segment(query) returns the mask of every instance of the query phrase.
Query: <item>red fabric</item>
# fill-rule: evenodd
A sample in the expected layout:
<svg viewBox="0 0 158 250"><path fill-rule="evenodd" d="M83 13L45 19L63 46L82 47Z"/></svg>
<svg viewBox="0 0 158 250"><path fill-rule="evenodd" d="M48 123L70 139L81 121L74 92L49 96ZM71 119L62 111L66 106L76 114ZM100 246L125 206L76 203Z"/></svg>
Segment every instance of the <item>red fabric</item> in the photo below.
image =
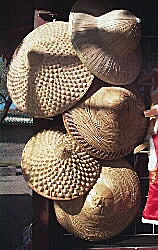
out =
<svg viewBox="0 0 158 250"><path fill-rule="evenodd" d="M154 170L150 171L149 172L149 185L148 196L147 200L143 213L143 218L146 219L150 220L154 220L158 221L158 160L155 167ZM158 134L156 134L152 136L154 144L156 154L157 160L158 158Z"/></svg>

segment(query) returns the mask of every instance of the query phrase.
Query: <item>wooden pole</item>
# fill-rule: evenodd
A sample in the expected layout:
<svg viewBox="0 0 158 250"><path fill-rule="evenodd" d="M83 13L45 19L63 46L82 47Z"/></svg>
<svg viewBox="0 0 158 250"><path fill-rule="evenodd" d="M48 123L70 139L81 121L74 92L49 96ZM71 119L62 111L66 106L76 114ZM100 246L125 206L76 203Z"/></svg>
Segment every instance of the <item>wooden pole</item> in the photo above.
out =
<svg viewBox="0 0 158 250"><path fill-rule="evenodd" d="M48 237L49 233L49 200L45 198L33 191L32 198L32 250L49 250L49 241ZM41 119L34 119L34 134L48 126L48 124L47 120Z"/></svg>
<svg viewBox="0 0 158 250"><path fill-rule="evenodd" d="M49 229L49 203L48 199L45 198L39 195L33 191L32 201L33 205L33 210L32 208L33 213L32 216L33 218L32 223L33 221L32 230L32 250L49 250L49 241L48 237L49 233L48 227Z"/></svg>

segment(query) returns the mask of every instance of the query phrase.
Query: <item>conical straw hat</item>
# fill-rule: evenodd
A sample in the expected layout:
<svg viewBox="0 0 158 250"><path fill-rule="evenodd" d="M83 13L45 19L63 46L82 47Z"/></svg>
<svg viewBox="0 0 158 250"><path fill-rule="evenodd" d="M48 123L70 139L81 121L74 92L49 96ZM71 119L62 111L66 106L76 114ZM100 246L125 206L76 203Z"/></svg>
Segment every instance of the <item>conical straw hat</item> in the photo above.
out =
<svg viewBox="0 0 158 250"><path fill-rule="evenodd" d="M22 156L21 165L24 176L28 184L34 191L47 198L63 200L72 199L84 194L91 188L96 181L100 173L100 163L84 151L77 145L73 142L70 136L61 131L52 130L44 130L39 132L31 138L25 146Z"/></svg>
<svg viewBox="0 0 158 250"><path fill-rule="evenodd" d="M118 159L120 160L109 162L111 161L104 162L102 166L102 170L100 176L95 184L88 194L87 193L84 197L80 197L71 201L55 201L54 204L57 219L60 224L69 232L73 233L77 237L87 240L95 241L107 239L117 235L123 231L132 221L137 214L140 206L140 186L139 179L136 173L132 168L127 161L123 159Z"/></svg>
<svg viewBox="0 0 158 250"><path fill-rule="evenodd" d="M108 160L118 159L132 153L136 145L140 144L143 141L147 124L147 118L145 118L143 113L145 109L145 107L142 99L137 92L131 88L127 88L114 86L106 87L102 87L93 94L89 98L67 111L63 115L63 119L66 129L73 139L78 143L90 154L97 158Z"/></svg>
<svg viewBox="0 0 158 250"><path fill-rule="evenodd" d="M126 10L122 9L117 10L113 10L103 15L95 17L95 16L84 13L77 13L74 7L71 12L69 16L69 30L72 37L72 42L75 49L78 55L81 60L93 74L102 80L109 83L116 85L126 85L131 83L135 80L138 75L140 71L142 60L140 44L141 28L140 19L130 12Z"/></svg>
<svg viewBox="0 0 158 250"><path fill-rule="evenodd" d="M38 118L54 116L61 113L74 105L85 93L90 86L94 77L83 64L78 57L72 45L68 30L68 22L58 21L44 24L40 26L28 34L16 50L10 63L7 81L9 93L13 101L16 105L18 109L34 117L40 117Z"/></svg>

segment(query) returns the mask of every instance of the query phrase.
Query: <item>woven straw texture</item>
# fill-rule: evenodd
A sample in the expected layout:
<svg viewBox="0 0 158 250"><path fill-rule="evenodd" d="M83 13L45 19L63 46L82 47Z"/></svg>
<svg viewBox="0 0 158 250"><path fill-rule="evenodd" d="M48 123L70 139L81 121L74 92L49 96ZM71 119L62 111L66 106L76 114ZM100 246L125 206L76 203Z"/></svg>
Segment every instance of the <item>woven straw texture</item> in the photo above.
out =
<svg viewBox="0 0 158 250"><path fill-rule="evenodd" d="M110 161L103 163L102 170L101 174L96 183L87 195L84 196L71 201L55 201L54 204L57 219L62 226L68 231L72 233L77 237L88 240L94 241L98 240L102 240L110 238L118 234L126 228L131 222L137 214L140 204L140 186L139 179L135 171L131 167L128 162L122 159L118 159L120 160L110 162Z"/></svg>
<svg viewBox="0 0 158 250"><path fill-rule="evenodd" d="M124 85L132 83L136 78L139 74L142 62L142 58L140 44L141 29L140 20L133 14L126 10L113 10L103 15L96 17L88 14L71 12L69 16L69 29L72 36L72 42L75 49L78 55L81 60L93 74L102 80L109 83L116 85Z"/></svg>
<svg viewBox="0 0 158 250"><path fill-rule="evenodd" d="M71 137L61 131L51 130L43 130L32 137L25 146L22 155L21 167L22 167L23 174L29 186L35 191L41 195L47 198L54 199L72 199L84 194L89 190L96 181L100 173L100 165L97 160L90 156L72 141Z"/></svg>
<svg viewBox="0 0 158 250"><path fill-rule="evenodd" d="M27 35L16 50L11 61L7 78L7 81L9 93L13 101L16 105L18 109L32 116L41 118L44 117L54 116L63 112L74 105L85 93L92 83L94 77L83 64L78 57L73 47L68 31L68 22L57 21L44 24L34 30Z"/></svg>
<svg viewBox="0 0 158 250"><path fill-rule="evenodd" d="M90 154L98 158L109 160L117 159L125 156L131 153L136 145L142 142L144 137L147 124L147 120L144 116L143 112L145 108L143 101L136 91L131 88L127 89L122 87L111 86L109 87L102 87L86 100L80 104L77 105L63 114L63 118L65 126L68 132L76 142L77 142Z"/></svg>

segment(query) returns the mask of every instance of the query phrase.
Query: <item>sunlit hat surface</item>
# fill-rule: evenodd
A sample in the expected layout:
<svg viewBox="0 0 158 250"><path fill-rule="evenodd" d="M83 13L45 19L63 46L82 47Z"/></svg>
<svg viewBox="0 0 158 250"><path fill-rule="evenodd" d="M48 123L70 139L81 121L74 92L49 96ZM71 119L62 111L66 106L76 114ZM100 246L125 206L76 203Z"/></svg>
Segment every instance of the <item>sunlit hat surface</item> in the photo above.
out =
<svg viewBox="0 0 158 250"><path fill-rule="evenodd" d="M18 109L34 117L47 117L54 116L61 113L74 105L85 93L92 83L94 77L79 59L72 45L68 30L68 22L57 21L44 24L40 26L28 34L21 43L16 50L11 61L7 78L7 82L9 93L13 101L16 105Z"/></svg>
<svg viewBox="0 0 158 250"><path fill-rule="evenodd" d="M145 109L144 103L139 93L131 88L128 89L123 87L113 86L106 86L101 88L84 101L64 113L63 114L63 121L68 132L76 142L80 144L88 153L98 158L109 160L118 159L132 153L134 147L142 142L144 138L147 124L147 120L144 116L143 112Z"/></svg>
<svg viewBox="0 0 158 250"><path fill-rule="evenodd" d="M127 161L123 159L120 159L116 161L108 161L102 164L102 171L100 176L96 183L90 191L90 192L83 197L80 197L71 201L55 201L54 205L57 218L58 222L69 232L73 233L77 237L88 240L94 241L107 239L117 235L121 232L130 224L137 214L140 206L140 184L139 179L136 173Z"/></svg>
<svg viewBox="0 0 158 250"><path fill-rule="evenodd" d="M30 139L25 146L22 155L21 165L23 174L28 184L34 191L47 198L54 199L64 200L76 198L86 193L93 185L96 181L100 173L100 163L95 159L84 151L77 145L74 142L69 135L62 131L51 129L47 130L43 130L39 132Z"/></svg>
<svg viewBox="0 0 158 250"><path fill-rule="evenodd" d="M90 3L88 12L88 3L84 9L84 2L77 1L72 8L69 17L69 30L72 37L72 43L80 59L89 69L97 77L106 82L116 85L126 85L132 83L137 77L140 71L142 60L142 55L140 42L141 32L141 20L128 10L124 9L113 9L107 3L107 10L101 0L102 6L102 13L100 16L99 12L101 13L100 1L91 3L97 7L92 9L91 4ZM99 16L95 16L95 13Z"/></svg>

